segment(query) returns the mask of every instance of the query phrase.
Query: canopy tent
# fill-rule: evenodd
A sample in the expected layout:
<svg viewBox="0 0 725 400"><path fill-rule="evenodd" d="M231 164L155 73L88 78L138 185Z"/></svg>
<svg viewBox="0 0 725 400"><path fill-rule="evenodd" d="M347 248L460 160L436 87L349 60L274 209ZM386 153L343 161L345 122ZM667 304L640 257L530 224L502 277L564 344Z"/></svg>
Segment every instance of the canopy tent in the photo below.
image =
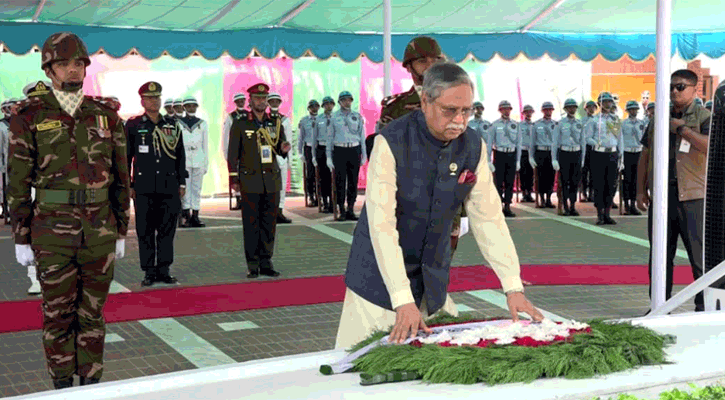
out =
<svg viewBox="0 0 725 400"><path fill-rule="evenodd" d="M310 0L304 1L192 0L10 0L0 3L0 41L13 53L25 53L53 33L62 30L73 31L83 38L92 54L101 49L115 57L120 57L135 49L146 58L157 58L165 52L176 58L184 58L196 51L208 59L216 59L226 52L235 58L246 58L255 48L264 58L274 58L282 49L289 57L298 58L309 53L324 60L335 54L345 61L352 61L363 55L375 62L383 61L384 51L381 39L383 2L379 0ZM392 56L402 60L405 44L417 34L430 34L439 40L448 57L458 62L471 54L478 59L486 61L498 54L509 60L522 53L532 60L547 54L557 60L564 60L572 54L587 62L600 54L608 60L616 60L627 54L634 60L643 60L655 53L655 2L648 0L616 0L605 2L590 0L512 0L495 4L465 0L391 1ZM672 51L688 61L703 53L713 59L725 55L725 29L717 12L719 5L717 0L675 1L673 13Z"/></svg>

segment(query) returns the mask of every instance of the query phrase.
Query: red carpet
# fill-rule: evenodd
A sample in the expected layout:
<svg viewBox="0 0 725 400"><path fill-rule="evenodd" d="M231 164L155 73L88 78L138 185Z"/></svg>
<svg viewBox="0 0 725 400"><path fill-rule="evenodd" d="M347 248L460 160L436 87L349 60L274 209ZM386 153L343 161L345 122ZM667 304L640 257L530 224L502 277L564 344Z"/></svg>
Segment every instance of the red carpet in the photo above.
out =
<svg viewBox="0 0 725 400"><path fill-rule="evenodd" d="M110 294L104 311L107 322L119 322L168 317L177 317L209 313L228 312L276 307L305 305L343 301L345 290L343 276L324 276L320 277L262 281L195 287L187 287L151 290L130 293ZM647 265L530 265L522 267L522 278L529 281L534 285L648 285ZM0 327L0 333L42 329L41 300L0 302L0 315L13 315L13 319L4 319ZM500 288L499 282L492 270L483 266L451 268L450 292ZM674 276L674 284L685 285L693 282L690 266L676 266Z"/></svg>

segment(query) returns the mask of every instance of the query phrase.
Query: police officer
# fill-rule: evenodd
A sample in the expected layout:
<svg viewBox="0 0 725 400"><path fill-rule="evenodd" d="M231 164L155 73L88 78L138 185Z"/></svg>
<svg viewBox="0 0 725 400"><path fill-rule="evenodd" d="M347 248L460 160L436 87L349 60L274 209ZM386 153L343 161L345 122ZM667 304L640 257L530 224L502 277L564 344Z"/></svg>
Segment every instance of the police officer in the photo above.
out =
<svg viewBox="0 0 725 400"><path fill-rule="evenodd" d="M582 123L575 116L578 106L577 102L570 98L565 100L564 107L567 116L558 123L554 132L554 144L551 152L553 169L560 172L560 184L562 188L562 197L559 201L563 201L564 215L569 216L580 216L575 206L581 175L581 171L585 158L585 137Z"/></svg>
<svg viewBox="0 0 725 400"><path fill-rule="evenodd" d="M489 129L491 127L491 123L488 121L483 119L482 116L484 110L484 106L480 101L473 102L474 116L468 123L469 127L475 130L480 136L488 145L488 141Z"/></svg>
<svg viewBox="0 0 725 400"><path fill-rule="evenodd" d="M530 155L529 161L531 166L536 169L538 184L537 192L542 199L543 206L549 208L556 208L551 202L551 196L553 189L555 174L552 163L551 154L551 150L553 146L553 136L557 123L551 117L554 110L554 105L550 102L544 102L542 106L542 112L545 116L536 122L532 131L531 143L530 145L534 153L533 157ZM537 207L540 207L537 203Z"/></svg>
<svg viewBox="0 0 725 400"><path fill-rule="evenodd" d="M180 220L184 222L180 227L206 227L199 217L203 179L208 170L208 125L206 121L197 117L196 113L199 105L195 97L188 97L183 100L186 116L178 120L184 127L184 141L186 164L186 169L188 177L187 185L188 191L182 198L182 216Z"/></svg>
<svg viewBox="0 0 725 400"><path fill-rule="evenodd" d="M162 86L154 81L143 84L138 91L145 114L130 119L127 123L129 168L132 172L131 188L136 214L136 228L139 244L140 267L146 274L141 286L150 286L157 282L172 284L179 281L169 273L173 261L173 251L174 239L181 202L180 198L185 195L187 174L183 129L176 118L160 115Z"/></svg>
<svg viewBox="0 0 725 400"><path fill-rule="evenodd" d="M312 99L308 103L308 110L309 114L301 119L298 125L299 136L298 137L298 151L301 163L305 169L305 191L310 200L309 202L311 207L317 207L318 205L316 188L315 167L313 163L313 151L314 141L313 143L314 132L318 123L318 113L320 106L317 100Z"/></svg>
<svg viewBox="0 0 725 400"><path fill-rule="evenodd" d="M174 99L173 103L174 115L175 118L182 118L184 117L184 113L185 111L183 105L183 100L180 98L176 98L178 99Z"/></svg>
<svg viewBox="0 0 725 400"><path fill-rule="evenodd" d="M167 116L172 118L175 117L174 104L174 100L172 99L166 99L164 103L164 108Z"/></svg>
<svg viewBox="0 0 725 400"><path fill-rule="evenodd" d="M244 251L248 269L247 278L257 278L260 274L274 277L279 276L279 272L275 271L271 259L273 255L279 199L279 192L282 186L276 154L286 155L292 147L287 141L281 118L273 118L266 112L269 86L263 83L258 83L249 88L251 110L245 119L234 119L230 131L227 162L230 170L239 170L235 188L242 196L242 213L244 240Z"/></svg>
<svg viewBox="0 0 725 400"><path fill-rule="evenodd" d="M283 213L286 197L286 191L289 184L290 175L288 174L289 164L287 155L276 154L277 160L280 170L282 186L280 190L279 208L277 216L277 223L287 224L292 222L289 218L285 217ZM286 136L291 138L293 134L291 122L289 118L279 112L279 108L282 102L281 96L277 93L270 93L268 97L268 102L270 109L270 116L273 118L280 118Z"/></svg>
<svg viewBox="0 0 725 400"><path fill-rule="evenodd" d="M369 159L372 150L375 138L388 123L422 107L420 97L423 81L423 75L428 68L438 61L444 59L441 48L435 39L425 36L420 36L412 39L406 46L402 65L411 75L413 86L409 91L386 97L382 101L381 116L376 125L375 133L366 137L366 155Z"/></svg>
<svg viewBox="0 0 725 400"><path fill-rule="evenodd" d="M361 114L351 110L351 105L354 99L350 92L344 91L339 94L338 101L341 109L335 112L332 117L326 151L328 167L335 172L336 199L339 210L338 221L350 220L358 220L353 209L357 195L357 186L360 166L367 161L367 154L365 148L364 120ZM347 200L347 209L344 208Z"/></svg>
<svg viewBox="0 0 725 400"><path fill-rule="evenodd" d="M643 121L637 118L639 107L638 103L634 100L627 102L626 107L629 117L622 122L622 132L624 149L623 194L625 215L642 215L636 206L637 178L637 167L642 149L641 141L644 134L645 125Z"/></svg>
<svg viewBox="0 0 725 400"><path fill-rule="evenodd" d="M499 195L502 199L504 205L503 212L506 217L516 217L510 208L512 197L516 171L520 169L520 161L517 157L520 153L518 149L520 145L519 130L518 125L510 119L511 105L508 101L504 100L499 103L499 111L501 114L501 118L493 122L489 130L489 137L486 142L490 144L489 155L489 167L491 171L495 173L495 182Z"/></svg>
<svg viewBox="0 0 725 400"><path fill-rule="evenodd" d="M246 96L243 92L237 92L233 98L233 102L235 103L236 109L227 116L223 125L221 145L220 148L223 154L225 161L227 161L230 130L234 121L240 119L246 119L248 116L248 112L245 108ZM236 205L230 207L231 210L241 210L241 194L233 189L234 183L237 179L237 170L228 170L230 195L236 198Z"/></svg>
<svg viewBox="0 0 725 400"><path fill-rule="evenodd" d="M598 213L597 225L608 224L612 225L617 223L609 216L617 186L617 176L624 167L622 159L624 149L621 122L619 118L610 112L614 101L609 92L602 92L599 97L600 114L596 117L589 120L585 129L587 143L593 147L591 157L591 167L594 198L594 203Z"/></svg>
<svg viewBox="0 0 725 400"><path fill-rule="evenodd" d="M517 166L519 172L520 180L520 189L523 193L522 202L533 202L534 200L531 195L533 191L533 177L534 171L531 165L528 161L533 154L530 150L531 138L533 130L534 124L532 117L534 110L532 106L527 104L523 108L524 120L518 124L519 130L519 144L516 157L519 162ZM523 164L519 160L524 160Z"/></svg>
<svg viewBox="0 0 725 400"><path fill-rule="evenodd" d="M591 171L591 159L592 147L587 143L585 147L585 159L582 171L582 188L583 198L582 202L593 202ZM582 126L585 128L590 120L595 117L597 110L597 103L591 100L586 103L585 108L587 115L582 118ZM584 130L584 134L586 137L586 133Z"/></svg>
<svg viewBox="0 0 725 400"><path fill-rule="evenodd" d="M324 112L319 118L315 129L313 130L312 147L313 152L312 159L313 166L317 169L320 178L318 183L320 186L320 192L323 203L323 213L333 213L333 206L331 196L332 191L331 170L328 165L327 160L327 144L329 140L329 133L332 122L332 112L335 106L334 98L327 96L323 98L322 104Z"/></svg>
<svg viewBox="0 0 725 400"><path fill-rule="evenodd" d="M105 335L103 309L113 277L115 260L123 256L129 217L129 179L126 158L126 138L117 113L118 104L108 99L92 98L83 95L82 86L90 60L85 44L74 33L60 32L49 36L42 48L42 68L53 84L45 94L31 97L19 104L11 121L9 168L12 172L8 191L18 263L27 266L36 261L42 290L43 344L49 372L56 389L72 387L74 374L79 376L81 385L97 383L103 374L103 355ZM33 185L37 189L35 202L30 196Z"/></svg>

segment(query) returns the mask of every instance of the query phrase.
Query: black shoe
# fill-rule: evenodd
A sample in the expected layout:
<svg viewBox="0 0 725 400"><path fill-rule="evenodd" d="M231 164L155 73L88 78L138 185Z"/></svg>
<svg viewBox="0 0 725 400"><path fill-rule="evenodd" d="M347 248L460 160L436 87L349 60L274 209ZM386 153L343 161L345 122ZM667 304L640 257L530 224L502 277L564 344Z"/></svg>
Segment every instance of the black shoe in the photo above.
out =
<svg viewBox="0 0 725 400"><path fill-rule="evenodd" d="M80 386L83 386L92 384L96 384L100 382L100 379L96 378L92 378L80 377Z"/></svg>
<svg viewBox="0 0 725 400"><path fill-rule="evenodd" d="M618 209L618 205L615 203L612 204L612 209Z"/></svg>
<svg viewBox="0 0 725 400"><path fill-rule="evenodd" d="M569 216L580 216L580 215L576 209L575 208L571 208L569 212Z"/></svg>
<svg viewBox="0 0 725 400"><path fill-rule="evenodd" d="M249 271L247 274L247 278L253 279L258 277L259 276L259 272L257 271Z"/></svg>
<svg viewBox="0 0 725 400"><path fill-rule="evenodd" d="M550 200L548 200L545 205L546 208L550 208L552 209L557 207L553 205Z"/></svg>
<svg viewBox="0 0 725 400"><path fill-rule="evenodd" d="M528 195L525 195L522 201L528 203L533 203L534 201L530 194L526 194Z"/></svg>
<svg viewBox="0 0 725 400"><path fill-rule="evenodd" d="M615 220L614 220L608 215L604 215L604 220L605 224L610 225L615 225L617 224Z"/></svg>
<svg viewBox="0 0 725 400"><path fill-rule="evenodd" d="M604 214L603 212L598 210L598 219L596 223L596 225L604 225L605 223Z"/></svg>
<svg viewBox="0 0 725 400"><path fill-rule="evenodd" d="M204 227L206 226L203 222L199 220L199 210L193 210L191 217L189 221L189 226L192 227L198 228L199 227Z"/></svg>
<svg viewBox="0 0 725 400"><path fill-rule="evenodd" d="M276 277L280 275L280 273L272 268L260 268L259 274L271 277Z"/></svg>
<svg viewBox="0 0 725 400"><path fill-rule="evenodd" d="M73 377L69 378L61 379L54 379L53 381L53 385L55 389L61 389L73 387Z"/></svg>
<svg viewBox="0 0 725 400"><path fill-rule="evenodd" d="M346 221L346 212L343 206L338 206L338 216L336 220L339 221Z"/></svg>
<svg viewBox="0 0 725 400"><path fill-rule="evenodd" d="M319 204L317 200L316 199L312 199L310 202L310 207L317 207Z"/></svg>
<svg viewBox="0 0 725 400"><path fill-rule="evenodd" d="M511 218L516 217L516 214L511 211L509 205L506 205L503 210L503 213L505 217L507 217Z"/></svg>
<svg viewBox="0 0 725 400"><path fill-rule="evenodd" d="M346 219L350 221L354 221L358 220L358 217L355 215L352 207L350 207L346 213L345 215Z"/></svg>
<svg viewBox="0 0 725 400"><path fill-rule="evenodd" d="M562 216L570 216L571 214L569 209L567 208L563 208Z"/></svg>
<svg viewBox="0 0 725 400"><path fill-rule="evenodd" d="M277 223L283 224L287 224L292 222L290 219L286 218L283 214L282 209L279 209L278 212L277 219Z"/></svg>
<svg viewBox="0 0 725 400"><path fill-rule="evenodd" d="M178 283L178 279L170 275L165 275L163 276L157 277L155 281L167 284L174 284Z"/></svg>
<svg viewBox="0 0 725 400"><path fill-rule="evenodd" d="M151 286L156 282L156 278L155 274L150 273L146 273L145 277L141 284L143 286Z"/></svg>
<svg viewBox="0 0 725 400"><path fill-rule="evenodd" d="M639 216L643 214L637 209L636 205L633 204L630 209L630 214L633 215Z"/></svg>
<svg viewBox="0 0 725 400"><path fill-rule="evenodd" d="M331 205L329 204L325 204L324 203L322 212L326 214L330 214L333 213L333 210Z"/></svg>

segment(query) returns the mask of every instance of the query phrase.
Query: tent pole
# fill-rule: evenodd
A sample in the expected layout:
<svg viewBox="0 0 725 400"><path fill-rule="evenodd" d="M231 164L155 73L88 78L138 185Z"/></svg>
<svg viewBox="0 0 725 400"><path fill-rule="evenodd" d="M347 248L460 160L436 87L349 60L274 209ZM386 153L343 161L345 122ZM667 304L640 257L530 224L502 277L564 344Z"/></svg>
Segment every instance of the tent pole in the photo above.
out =
<svg viewBox="0 0 725 400"><path fill-rule="evenodd" d="M671 0L657 0L656 41L656 95L654 147L650 150L654 152L653 181L650 185L652 194L652 247L651 310L655 310L661 307L665 302L667 234L669 149L670 82L671 50Z"/></svg>
<svg viewBox="0 0 725 400"><path fill-rule="evenodd" d="M384 32L383 36L384 64L384 97L388 97L392 94L391 83L391 66L392 50L391 52L392 44L391 35L392 13L391 0L383 0L383 12Z"/></svg>

